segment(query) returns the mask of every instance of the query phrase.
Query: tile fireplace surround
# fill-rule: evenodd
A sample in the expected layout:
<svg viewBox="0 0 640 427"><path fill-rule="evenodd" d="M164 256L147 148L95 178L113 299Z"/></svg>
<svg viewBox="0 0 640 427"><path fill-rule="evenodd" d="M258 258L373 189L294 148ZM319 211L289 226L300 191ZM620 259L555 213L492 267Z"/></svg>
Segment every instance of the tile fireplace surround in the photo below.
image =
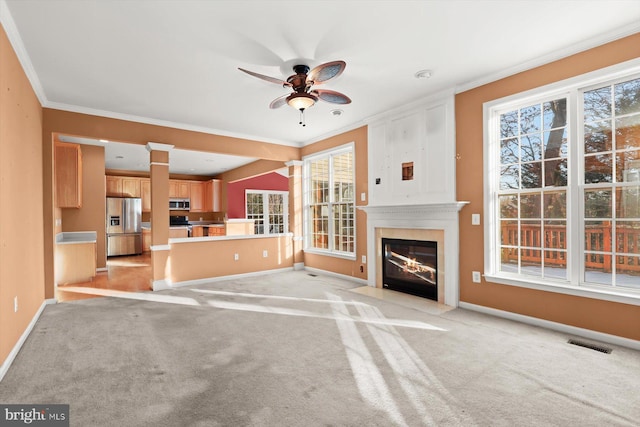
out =
<svg viewBox="0 0 640 427"><path fill-rule="evenodd" d="M438 246L438 303L454 307L458 307L459 295L459 223L458 212L469 202L453 202L449 203L422 204L418 205L366 206L358 207L367 213L367 251L369 255L368 272L368 286L382 288L382 260L381 241L382 237L391 238L436 241Z"/></svg>

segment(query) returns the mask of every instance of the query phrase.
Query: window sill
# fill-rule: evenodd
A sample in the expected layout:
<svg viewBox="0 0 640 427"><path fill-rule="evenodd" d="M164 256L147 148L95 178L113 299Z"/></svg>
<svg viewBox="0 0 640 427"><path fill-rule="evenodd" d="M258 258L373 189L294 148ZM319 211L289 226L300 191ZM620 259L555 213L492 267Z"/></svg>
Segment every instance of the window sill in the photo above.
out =
<svg viewBox="0 0 640 427"><path fill-rule="evenodd" d="M502 276L490 275L485 274L484 277L487 282L519 287L543 291L601 300L640 306L640 293L630 290L626 290L618 288L612 289L607 289L594 286L573 286L559 282L555 283L546 282L531 280L525 280Z"/></svg>
<svg viewBox="0 0 640 427"><path fill-rule="evenodd" d="M350 254L341 253L315 249L311 248L306 248L308 249L304 249L304 252L316 255L319 255L332 257L354 261L356 260L356 255L354 254L350 255Z"/></svg>

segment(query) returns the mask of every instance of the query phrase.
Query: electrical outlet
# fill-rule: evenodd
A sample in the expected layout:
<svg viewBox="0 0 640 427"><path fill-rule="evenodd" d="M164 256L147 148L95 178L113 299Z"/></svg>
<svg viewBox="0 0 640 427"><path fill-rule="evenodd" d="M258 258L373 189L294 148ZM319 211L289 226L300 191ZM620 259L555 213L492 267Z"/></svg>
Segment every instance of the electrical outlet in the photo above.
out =
<svg viewBox="0 0 640 427"><path fill-rule="evenodd" d="M367 259L366 255L362 255L361 259L361 263L364 264L366 264L367 260Z"/></svg>
<svg viewBox="0 0 640 427"><path fill-rule="evenodd" d="M14 298L14 312L17 312L18 310L18 298L16 295Z"/></svg>
<svg viewBox="0 0 640 427"><path fill-rule="evenodd" d="M478 271L473 271L472 274L472 281L475 283L481 283L481 273Z"/></svg>
<svg viewBox="0 0 640 427"><path fill-rule="evenodd" d="M472 225L480 225L480 214L474 213L476 214L472 214Z"/></svg>
<svg viewBox="0 0 640 427"><path fill-rule="evenodd" d="M263 258L269 257L268 256L268 252L267 250L263 250Z"/></svg>
<svg viewBox="0 0 640 427"><path fill-rule="evenodd" d="M236 253L234 255L234 260L237 261L239 260L239 255L240 254Z"/></svg>
<svg viewBox="0 0 640 427"><path fill-rule="evenodd" d="M367 193L363 192L361 194L361 201L366 201L366 194Z"/></svg>

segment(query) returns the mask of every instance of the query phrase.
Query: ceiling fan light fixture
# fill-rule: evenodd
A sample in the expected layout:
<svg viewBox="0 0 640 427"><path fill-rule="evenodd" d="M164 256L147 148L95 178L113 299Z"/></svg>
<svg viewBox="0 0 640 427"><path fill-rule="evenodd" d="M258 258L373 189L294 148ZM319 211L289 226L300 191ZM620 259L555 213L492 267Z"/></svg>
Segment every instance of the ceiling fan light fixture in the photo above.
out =
<svg viewBox="0 0 640 427"><path fill-rule="evenodd" d="M310 107L314 105L318 98L310 94L306 93L295 93L291 95L286 99L288 105L298 110L303 110Z"/></svg>

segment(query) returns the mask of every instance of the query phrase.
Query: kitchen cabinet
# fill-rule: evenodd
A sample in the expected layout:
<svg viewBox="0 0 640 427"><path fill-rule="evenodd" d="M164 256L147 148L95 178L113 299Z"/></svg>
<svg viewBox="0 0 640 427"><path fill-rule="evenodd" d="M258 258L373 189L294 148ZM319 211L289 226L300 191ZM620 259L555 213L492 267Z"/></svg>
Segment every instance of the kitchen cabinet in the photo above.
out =
<svg viewBox="0 0 640 427"><path fill-rule="evenodd" d="M60 208L80 208L82 205L82 154L80 146L76 144L57 142L55 144L55 178L56 200L56 206Z"/></svg>
<svg viewBox="0 0 640 427"><path fill-rule="evenodd" d="M196 225L192 226L192 232L191 237L203 237L204 235L204 227L200 225Z"/></svg>
<svg viewBox="0 0 640 427"><path fill-rule="evenodd" d="M183 198L187 199L190 198L190 186L189 181L173 180L169 180L169 198Z"/></svg>
<svg viewBox="0 0 640 427"><path fill-rule="evenodd" d="M151 230L143 227L142 231L143 251L144 252L148 252L150 251L151 243Z"/></svg>
<svg viewBox="0 0 640 427"><path fill-rule="evenodd" d="M214 179L215 180L206 181L204 184L204 212L221 212L221 189L222 181Z"/></svg>
<svg viewBox="0 0 640 427"><path fill-rule="evenodd" d="M122 177L122 195L125 197L137 197L135 198L141 197L141 185L140 178L134 177Z"/></svg>
<svg viewBox="0 0 640 427"><path fill-rule="evenodd" d="M203 182L190 182L190 212L205 212L204 207L204 188L205 186Z"/></svg>
<svg viewBox="0 0 640 427"><path fill-rule="evenodd" d="M151 184L150 179L144 178L140 178L140 189L142 205L142 212L151 212Z"/></svg>
<svg viewBox="0 0 640 427"><path fill-rule="evenodd" d="M105 176L106 188L106 197L122 197L123 189L123 178L119 176Z"/></svg>
<svg viewBox="0 0 640 427"><path fill-rule="evenodd" d="M179 226L175 227L170 227L169 232L169 238L187 238L188 236L188 227L184 226Z"/></svg>

